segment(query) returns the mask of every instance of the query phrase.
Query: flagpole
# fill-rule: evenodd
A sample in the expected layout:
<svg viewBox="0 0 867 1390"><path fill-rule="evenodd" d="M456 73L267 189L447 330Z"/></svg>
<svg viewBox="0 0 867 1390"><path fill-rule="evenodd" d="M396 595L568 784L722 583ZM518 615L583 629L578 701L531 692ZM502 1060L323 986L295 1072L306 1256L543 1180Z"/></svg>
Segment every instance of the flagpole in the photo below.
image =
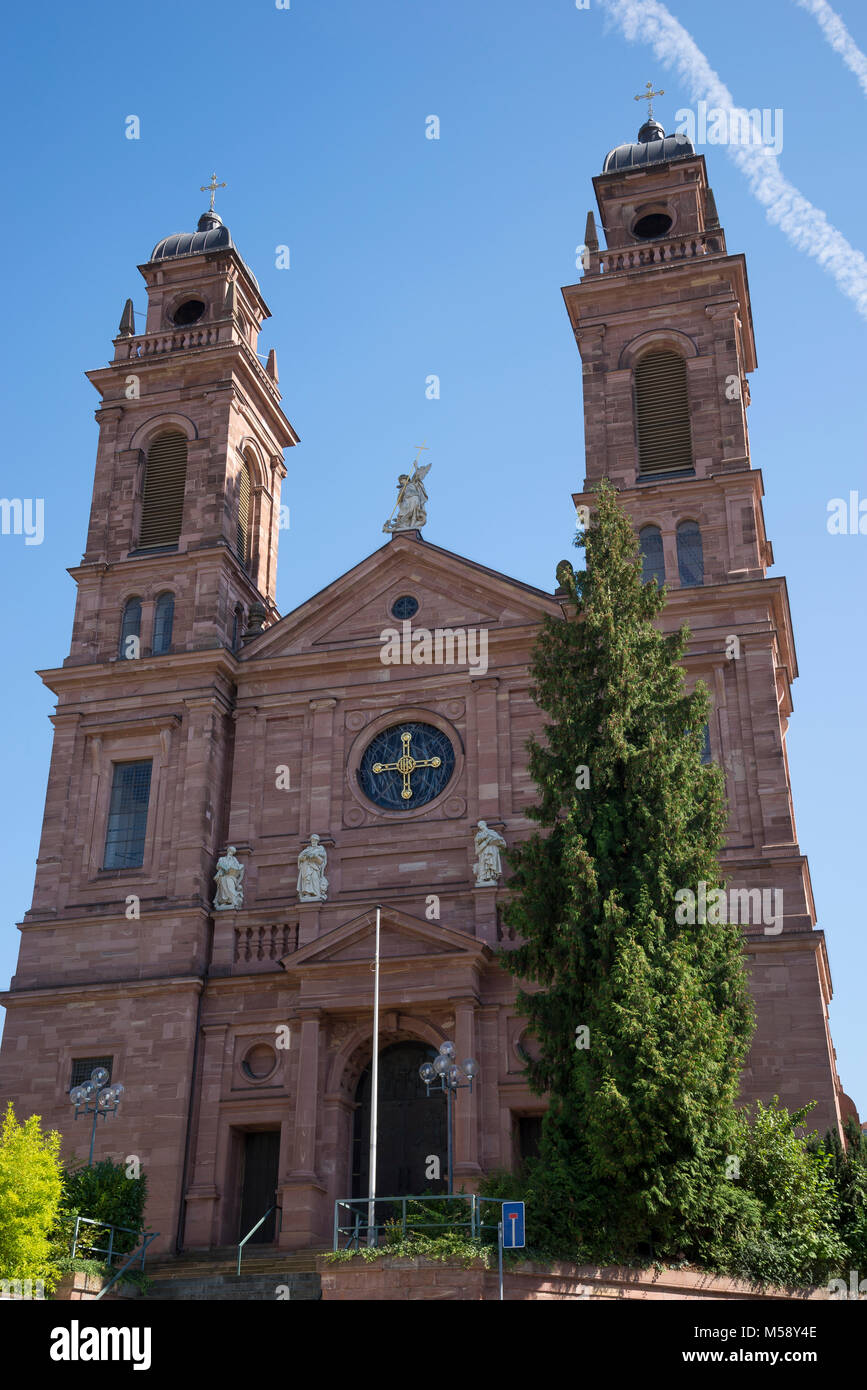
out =
<svg viewBox="0 0 867 1390"><path fill-rule="evenodd" d="M373 1042L370 1126L369 1170L368 1227L368 1245L373 1247L376 1243L375 1214L378 1116L378 1082L379 1060L378 1052L379 1034L380 932L381 908L377 904L376 911L374 986Z"/></svg>

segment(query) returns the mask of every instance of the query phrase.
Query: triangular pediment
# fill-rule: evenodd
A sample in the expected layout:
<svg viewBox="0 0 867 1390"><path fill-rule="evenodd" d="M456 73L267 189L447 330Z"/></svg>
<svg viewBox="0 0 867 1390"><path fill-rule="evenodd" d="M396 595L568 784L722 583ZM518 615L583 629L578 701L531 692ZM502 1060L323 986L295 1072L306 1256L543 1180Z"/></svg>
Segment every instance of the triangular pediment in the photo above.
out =
<svg viewBox="0 0 867 1390"><path fill-rule="evenodd" d="M469 959L481 959L491 954L489 948L475 938L447 927L438 922L429 922L394 908L383 907L381 911L380 940L380 956L383 966L396 961L409 961L420 958L464 956ZM376 911L369 909L282 959L280 963L289 974L315 967L354 966L369 969L374 961Z"/></svg>
<svg viewBox="0 0 867 1390"><path fill-rule="evenodd" d="M380 647L384 630L401 630L401 622L390 611L397 598L411 595L420 605L411 620L413 630L526 628L538 624L546 613L559 616L560 608L552 595L410 535L398 533L389 542L285 617L244 648L242 660L248 661L336 649Z"/></svg>

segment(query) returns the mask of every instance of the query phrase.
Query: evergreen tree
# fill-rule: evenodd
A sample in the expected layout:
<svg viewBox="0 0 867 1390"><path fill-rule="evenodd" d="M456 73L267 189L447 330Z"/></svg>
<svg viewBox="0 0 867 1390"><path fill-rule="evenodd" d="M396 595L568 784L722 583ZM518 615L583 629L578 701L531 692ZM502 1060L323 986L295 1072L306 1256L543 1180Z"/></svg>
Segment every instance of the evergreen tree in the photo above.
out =
<svg viewBox="0 0 867 1390"><path fill-rule="evenodd" d="M703 685L685 695L681 666L689 630L665 636L652 625L665 603L655 580L643 585L635 534L610 485L602 482L591 524L574 542L586 549L586 570L577 573L564 561L556 574L572 611L565 621L546 619L534 653L535 700L548 717L544 743L532 738L528 752L539 801L527 812L542 828L510 852L512 898L505 913L524 943L500 957L507 970L540 988L519 992L518 1001L539 1044L540 1056L527 1064L530 1085L549 1099L538 1160L532 1166L528 1211L540 1242L622 1257L649 1242L656 1254L713 1250L722 1235L755 1222L755 1212L726 1174L727 1155L733 1152L738 1078L752 1030L752 1009L744 971L740 932L709 907L706 921L684 922L677 890L720 887L718 856L726 819L722 773L701 761L709 698Z"/></svg>
<svg viewBox="0 0 867 1390"><path fill-rule="evenodd" d="M809 1146L814 1155L827 1157L838 1200L838 1218L837 1229L847 1249L852 1267L860 1272L861 1277L867 1278L867 1136L860 1129L854 1117L850 1116L844 1126L845 1146L836 1130L829 1130L821 1143L816 1135Z"/></svg>

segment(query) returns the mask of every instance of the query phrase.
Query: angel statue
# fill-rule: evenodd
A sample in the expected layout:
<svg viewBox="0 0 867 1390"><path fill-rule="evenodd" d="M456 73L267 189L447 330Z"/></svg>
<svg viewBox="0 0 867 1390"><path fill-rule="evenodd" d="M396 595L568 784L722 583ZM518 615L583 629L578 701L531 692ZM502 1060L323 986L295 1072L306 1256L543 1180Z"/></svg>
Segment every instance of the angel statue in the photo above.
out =
<svg viewBox="0 0 867 1390"><path fill-rule="evenodd" d="M488 827L484 820L479 820L474 840L477 861L472 866L476 879L476 887L496 885L502 872L501 867L500 850L506 850L506 842L498 832Z"/></svg>
<svg viewBox="0 0 867 1390"><path fill-rule="evenodd" d="M392 532L422 528L427 521L426 506L428 499L423 480L432 466L430 463L420 467L416 461L412 476L403 473L399 476L397 484L398 496L394 515L383 525L383 531Z"/></svg>
<svg viewBox="0 0 867 1390"><path fill-rule="evenodd" d="M328 882L325 873L327 862L327 853L317 834L310 834L309 845L305 846L298 856L298 869L297 890L300 901L326 901Z"/></svg>
<svg viewBox="0 0 867 1390"><path fill-rule="evenodd" d="M243 890L242 886L245 869L235 856L235 846L229 845L224 856L218 860L214 877L217 885L213 906L215 910L238 909L243 906Z"/></svg>

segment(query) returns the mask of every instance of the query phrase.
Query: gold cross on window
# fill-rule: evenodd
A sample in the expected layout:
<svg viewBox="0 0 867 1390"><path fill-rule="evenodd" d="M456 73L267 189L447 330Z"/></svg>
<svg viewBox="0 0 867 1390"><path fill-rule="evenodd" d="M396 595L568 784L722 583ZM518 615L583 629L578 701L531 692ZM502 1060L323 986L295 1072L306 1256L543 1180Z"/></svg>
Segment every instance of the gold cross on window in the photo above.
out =
<svg viewBox="0 0 867 1390"><path fill-rule="evenodd" d="M395 763L389 764L375 763L372 769L373 773L381 773L386 771L397 770L402 774L403 782L403 788L401 794L402 799L408 800L412 798L411 775L417 768L441 766L442 760L438 756L428 759L415 759L410 752L410 744L413 735L409 732L404 732L400 735L403 749L402 755Z"/></svg>

